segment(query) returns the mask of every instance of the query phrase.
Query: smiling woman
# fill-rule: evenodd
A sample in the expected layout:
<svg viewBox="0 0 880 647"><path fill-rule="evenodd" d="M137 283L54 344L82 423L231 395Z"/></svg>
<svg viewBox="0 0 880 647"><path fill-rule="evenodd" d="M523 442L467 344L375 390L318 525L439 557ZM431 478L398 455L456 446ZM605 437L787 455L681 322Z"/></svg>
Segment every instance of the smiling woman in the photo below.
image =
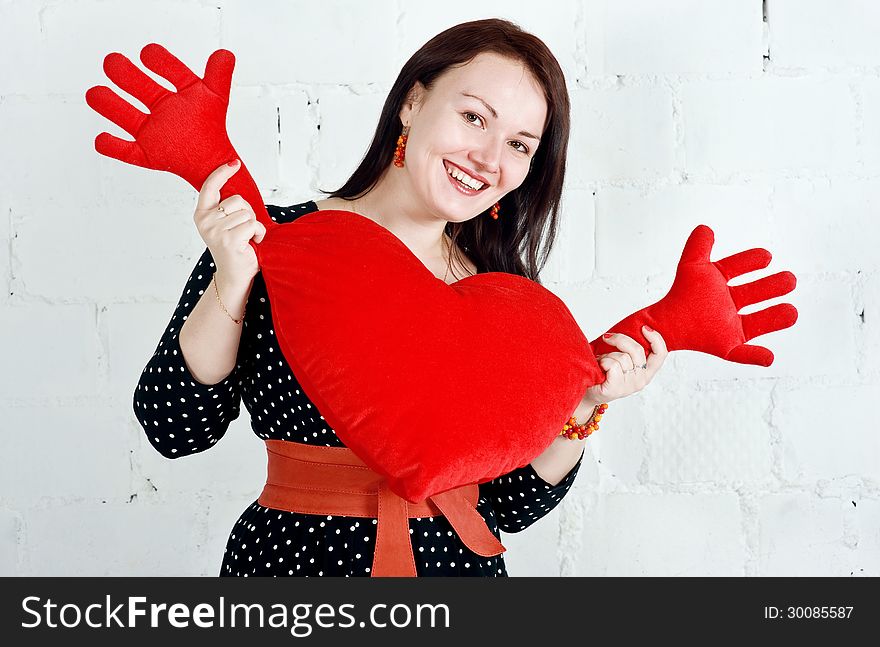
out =
<svg viewBox="0 0 880 647"><path fill-rule="evenodd" d="M487 19L457 25L433 37L406 62L387 97L370 146L359 166L342 186L316 202L320 209L347 209L368 217L392 231L429 267L441 261L457 275L470 264L479 272L499 271L520 275L540 283L539 276L556 239L570 125L570 104L563 73L555 57L539 38L502 19ZM405 158L402 167L390 163L396 152Z"/></svg>
<svg viewBox="0 0 880 647"><path fill-rule="evenodd" d="M202 186L196 220L208 246L185 286L176 310L134 393L134 410L153 448L172 459L207 450L221 439L245 402L257 437L303 455L315 474L329 475L326 481L310 480L305 494L256 499L231 528L220 575L366 576L383 574L507 576L499 532L519 532L550 512L568 491L580 466L584 442L562 438L533 462L487 482L441 492L422 507L399 507L400 500L374 489L366 510L341 500L337 483L353 455L302 388L279 346L266 284L256 265L249 241L266 233L254 223L253 210L239 194L219 201L221 187L238 169L224 164ZM429 40L404 66L388 95L370 148L348 181L325 199L283 207L265 205L272 222L285 224L314 211L338 209L358 213L386 228L444 282L455 256L456 273L507 272L539 282L541 244L546 258L555 237L569 132L569 102L561 69L543 42L508 21L489 19L457 25ZM270 454L269 472L278 477L288 464ZM379 522L389 509L403 513L394 521ZM305 474L301 456L290 478Z"/></svg>

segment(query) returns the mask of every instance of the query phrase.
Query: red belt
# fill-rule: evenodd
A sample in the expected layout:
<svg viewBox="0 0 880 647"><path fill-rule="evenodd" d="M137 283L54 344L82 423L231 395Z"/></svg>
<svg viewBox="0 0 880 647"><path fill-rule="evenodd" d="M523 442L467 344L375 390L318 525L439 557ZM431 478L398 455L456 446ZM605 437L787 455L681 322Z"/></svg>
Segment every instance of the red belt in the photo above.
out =
<svg viewBox="0 0 880 647"><path fill-rule="evenodd" d="M349 448L319 446L281 440L265 440L268 456L267 481L258 501L261 506L299 513L377 518L376 541L371 576L404 576L413 577L417 575L407 519L417 517L445 516L466 546L476 554L486 557L497 555L506 550L476 509L479 493L478 484L471 484L431 496L419 503L410 502L391 491L383 477L365 465Z"/></svg>

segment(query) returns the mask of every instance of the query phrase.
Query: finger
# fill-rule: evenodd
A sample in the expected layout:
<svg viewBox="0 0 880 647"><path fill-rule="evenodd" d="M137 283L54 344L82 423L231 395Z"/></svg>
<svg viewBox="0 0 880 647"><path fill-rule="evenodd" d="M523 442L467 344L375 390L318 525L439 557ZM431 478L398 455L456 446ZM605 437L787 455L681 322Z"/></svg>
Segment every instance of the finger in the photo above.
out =
<svg viewBox="0 0 880 647"><path fill-rule="evenodd" d="M265 226L257 220L258 229L254 237L255 243L261 243L267 231Z"/></svg>
<svg viewBox="0 0 880 647"><path fill-rule="evenodd" d="M101 132L95 139L95 148L98 153L131 164L146 168L152 168L146 156L141 148L137 143L124 140L105 132Z"/></svg>
<svg viewBox="0 0 880 647"><path fill-rule="evenodd" d="M796 286L796 278L794 274L786 270L743 285L729 287L731 296L738 310L744 307L786 294L794 290Z"/></svg>
<svg viewBox="0 0 880 647"><path fill-rule="evenodd" d="M764 347L755 345L743 344L734 348L725 358L726 360L738 363L765 366L770 366L774 360L774 355L770 350Z"/></svg>
<svg viewBox="0 0 880 647"><path fill-rule="evenodd" d="M172 93L147 75L122 54L114 52L109 54L104 58L103 67L106 74L120 88L140 101L151 110L157 102Z"/></svg>
<svg viewBox="0 0 880 647"><path fill-rule="evenodd" d="M232 76L235 63L235 58L233 53L224 49L220 49L211 54L206 64L204 79L205 85L222 98L228 102Z"/></svg>
<svg viewBox="0 0 880 647"><path fill-rule="evenodd" d="M135 138L147 115L133 106L108 87L104 86L96 86L89 89L86 93L86 102L94 110L115 124Z"/></svg>
<svg viewBox="0 0 880 647"><path fill-rule="evenodd" d="M613 354L609 354L606 358L609 366L616 366L616 367L622 377L632 372L633 367L632 365L630 355L623 353L617 353Z"/></svg>
<svg viewBox="0 0 880 647"><path fill-rule="evenodd" d="M231 230L244 224L255 220L255 216L252 212L245 210L240 210L235 212L234 212L227 215L222 226L223 230Z"/></svg>
<svg viewBox="0 0 880 647"><path fill-rule="evenodd" d="M237 193L223 200L221 200L217 207L223 207L223 210L227 215L241 210L246 210L253 213L253 210L247 201Z"/></svg>
<svg viewBox="0 0 880 647"><path fill-rule="evenodd" d="M702 262L709 261L710 255L714 242L714 233L708 226L700 224L692 231L685 244L679 264L685 263Z"/></svg>
<svg viewBox="0 0 880 647"><path fill-rule="evenodd" d="M668 354L668 350L665 341L662 336L657 330L647 331L643 325L643 330L644 334L651 344L651 353L647 358L646 362L648 372L652 375L660 368Z"/></svg>
<svg viewBox="0 0 880 647"><path fill-rule="evenodd" d="M767 267L771 261L772 256L768 250L761 248L756 248L737 253L715 262L715 266L720 270L727 280L731 279L746 273Z"/></svg>
<svg viewBox="0 0 880 647"><path fill-rule="evenodd" d="M792 304L784 303L772 306L751 314L741 315L743 330L746 341L758 336L790 327L796 322L798 315L796 308Z"/></svg>
<svg viewBox="0 0 880 647"><path fill-rule="evenodd" d="M200 190L197 205L197 209L208 210L215 208L220 201L220 191L225 184L240 168L240 162L234 159L232 167L229 163L222 165L216 169L207 177Z"/></svg>
<svg viewBox="0 0 880 647"><path fill-rule="evenodd" d="M616 386L624 378L623 371L620 362L613 358L606 355L600 362L600 367L606 374L606 380L605 384Z"/></svg>
<svg viewBox="0 0 880 647"><path fill-rule="evenodd" d="M620 349L623 353L627 355L633 366L644 364L646 359L645 349L641 344L629 336L622 333L612 333L612 337L604 339L606 342Z"/></svg>
<svg viewBox="0 0 880 647"><path fill-rule="evenodd" d="M200 79L176 57L161 45L154 43L150 43L141 50L140 59L147 68L166 79L179 91L184 89Z"/></svg>

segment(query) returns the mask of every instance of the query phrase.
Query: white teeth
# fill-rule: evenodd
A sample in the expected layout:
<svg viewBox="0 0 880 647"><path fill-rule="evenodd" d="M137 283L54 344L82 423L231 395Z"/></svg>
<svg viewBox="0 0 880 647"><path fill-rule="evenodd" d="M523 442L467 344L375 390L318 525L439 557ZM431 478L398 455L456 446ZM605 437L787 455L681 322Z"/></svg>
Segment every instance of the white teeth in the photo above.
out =
<svg viewBox="0 0 880 647"><path fill-rule="evenodd" d="M482 182L478 181L456 168L457 167L448 166L447 171L449 175L465 184L471 188L478 190L484 186Z"/></svg>

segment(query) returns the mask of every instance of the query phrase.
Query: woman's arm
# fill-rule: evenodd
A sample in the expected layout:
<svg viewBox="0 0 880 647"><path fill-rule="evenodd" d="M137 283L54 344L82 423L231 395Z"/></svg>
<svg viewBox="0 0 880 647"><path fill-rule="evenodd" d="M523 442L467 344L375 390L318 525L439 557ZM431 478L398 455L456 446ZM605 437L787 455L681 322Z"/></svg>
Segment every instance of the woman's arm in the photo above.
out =
<svg viewBox="0 0 880 647"><path fill-rule="evenodd" d="M206 249L196 264L185 286L173 315L163 334L155 351L143 371L133 395L133 410L150 443L160 454L171 459L206 450L215 444L225 433L230 423L240 416L242 369L233 359L233 369L217 365L228 361L226 357L210 365L210 339L203 338L188 340L195 342L186 352L196 351L185 358L179 334L198 302L215 307L224 318L228 316L219 308L210 283L214 270L211 252ZM226 325L221 321L210 321L217 313L205 312L201 330L195 327L200 336L211 324ZM233 336L228 328L236 325L227 319L227 337ZM235 348L238 348L240 332L235 332ZM199 378L190 370L190 366L199 372ZM225 348L229 352L228 339Z"/></svg>
<svg viewBox="0 0 880 647"><path fill-rule="evenodd" d="M545 451L530 462L531 466L540 477L550 485L555 486L561 482L576 464L580 461L585 449L587 438L571 440L562 436L558 436ZM577 417L578 422L583 422L592 413L593 407L591 406L582 411L580 406L573 415Z"/></svg>

